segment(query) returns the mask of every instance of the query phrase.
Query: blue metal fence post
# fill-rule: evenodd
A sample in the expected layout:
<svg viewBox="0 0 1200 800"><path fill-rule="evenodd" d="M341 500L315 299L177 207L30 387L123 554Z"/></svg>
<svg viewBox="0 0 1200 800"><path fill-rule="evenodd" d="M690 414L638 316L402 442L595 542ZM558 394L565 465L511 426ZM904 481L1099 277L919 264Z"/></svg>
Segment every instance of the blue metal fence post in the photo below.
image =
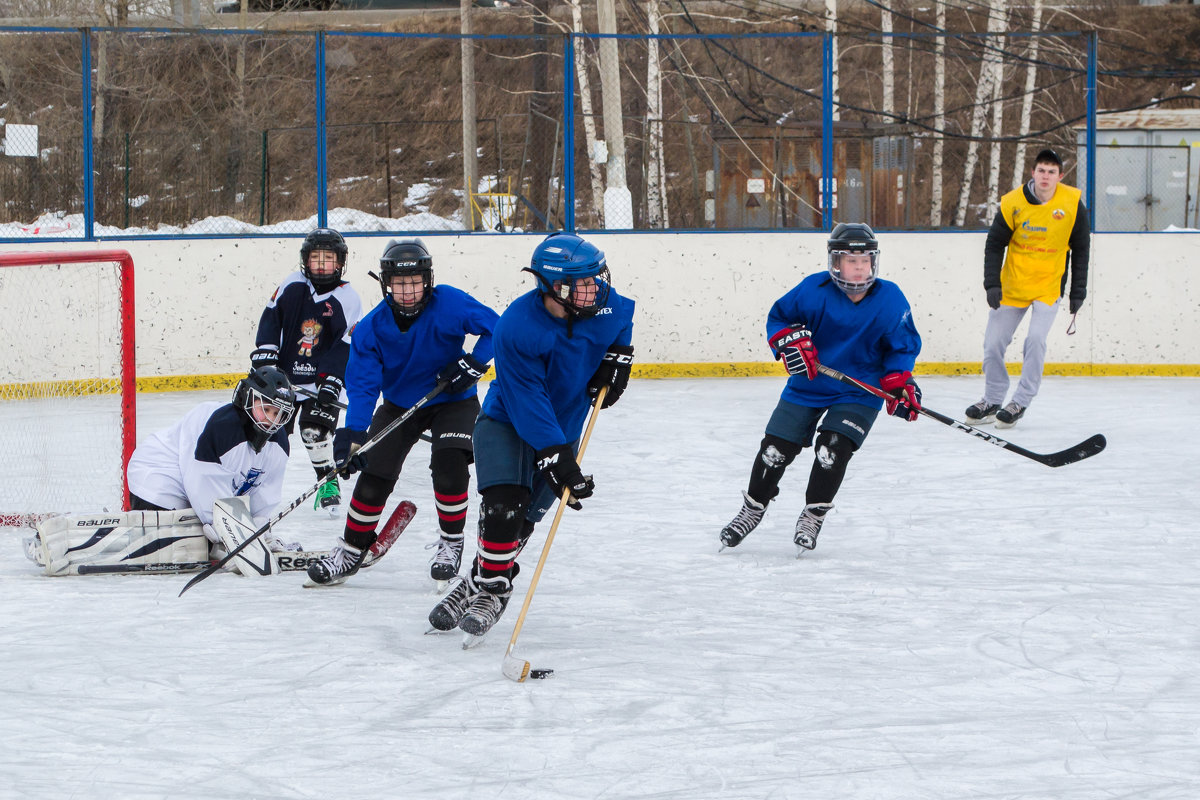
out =
<svg viewBox="0 0 1200 800"><path fill-rule="evenodd" d="M328 227L327 164L326 94L325 46L326 42L324 30L316 33L315 52L315 119L317 171L317 227Z"/></svg>
<svg viewBox="0 0 1200 800"><path fill-rule="evenodd" d="M1088 53L1086 99L1087 128L1086 133L1086 147L1087 159L1086 180L1087 192L1085 201L1093 222L1094 230L1097 211L1096 204L1096 148L1097 104L1097 74L1098 34L1094 31L1088 35Z"/></svg>
<svg viewBox="0 0 1200 800"><path fill-rule="evenodd" d="M573 122L574 106L574 31L568 31L565 36L564 47L563 103L564 113L563 133L564 209L564 227L567 232L575 232L575 187L574 126Z"/></svg>
<svg viewBox="0 0 1200 800"><path fill-rule="evenodd" d="M93 166L93 103L91 81L91 56L90 39L91 29L84 27L81 31L81 62L83 123L82 134L84 214L83 238L91 240L94 236L95 212L95 196Z"/></svg>
<svg viewBox="0 0 1200 800"><path fill-rule="evenodd" d="M822 178L821 182L822 228L827 231L832 229L833 175L833 69L833 34L827 31L823 37L822 78Z"/></svg>

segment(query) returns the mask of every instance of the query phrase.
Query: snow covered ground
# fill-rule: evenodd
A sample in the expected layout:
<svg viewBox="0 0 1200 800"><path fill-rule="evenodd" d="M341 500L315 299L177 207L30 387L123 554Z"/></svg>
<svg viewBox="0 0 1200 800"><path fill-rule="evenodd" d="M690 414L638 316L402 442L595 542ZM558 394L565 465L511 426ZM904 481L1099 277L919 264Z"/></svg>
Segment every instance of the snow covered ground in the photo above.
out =
<svg viewBox="0 0 1200 800"><path fill-rule="evenodd" d="M178 598L185 576L45 578L23 556L12 530L0 537L0 798L786 798L1193 799L1200 796L1200 593L1196 451L1200 450L1200 380L1050 377L1024 420L1001 436L1036 451L1054 451L1103 431L1109 449L1088 461L1053 470L926 419L910 424L883 417L854 461L816 551L797 561L790 538L812 451L793 468L762 526L738 548L718 554L717 530L736 513L755 449L783 381L762 379L635 380L619 405L602 414L582 465L596 476L597 495L564 517L521 635L519 653L555 677L517 685L501 676L501 659L549 522L538 528L512 607L483 646L462 652L458 635L424 636L435 595L426 570L436 527L424 444L415 451L391 501L413 499L419 515L384 561L336 590L305 590L297 573L257 581L218 574ZM923 378L927 404L956 417L981 391L982 378ZM141 396L139 430L143 435L168 424L194 404L224 392ZM304 508L288 517L279 532L315 548L331 544L341 525ZM304 492L314 478L296 438L285 500Z"/></svg>

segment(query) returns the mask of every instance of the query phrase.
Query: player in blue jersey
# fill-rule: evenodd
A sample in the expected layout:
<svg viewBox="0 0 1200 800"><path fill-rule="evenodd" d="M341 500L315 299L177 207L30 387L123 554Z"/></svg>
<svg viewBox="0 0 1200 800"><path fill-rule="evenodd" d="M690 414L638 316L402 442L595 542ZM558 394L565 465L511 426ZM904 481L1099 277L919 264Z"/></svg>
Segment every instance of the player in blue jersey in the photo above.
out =
<svg viewBox="0 0 1200 800"><path fill-rule="evenodd" d="M794 541L800 554L815 548L817 536L845 475L849 459L861 446L885 402L816 372L819 362L869 383L877 383L894 398L886 402L888 413L911 421L917 418L921 393L911 374L921 343L907 299L895 283L878 278L879 248L874 232L864 223L837 224L828 241L828 271L810 275L773 305L768 315L767 334L775 359L783 359L790 376L768 424L752 469L742 508L720 534L722 548L737 546L762 521L767 504L777 496L783 473L804 447L815 445L815 456L807 485L804 509L795 524Z"/></svg>
<svg viewBox="0 0 1200 800"><path fill-rule="evenodd" d="M616 403L628 383L633 353L631 343L634 302L613 291L603 252L574 234L558 233L549 236L536 247L528 270L536 276L537 288L517 298L503 313L494 333L496 377L490 385L474 434L477 445L477 478L481 499L477 552L471 572L455 584L429 615L430 625L444 632L458 627L469 635L482 636L495 624L507 605L518 569L516 558L538 522L566 488L571 491L573 508L594 492L593 478L582 473L575 454L591 401L603 386L609 389L603 407Z"/></svg>
<svg viewBox="0 0 1200 800"><path fill-rule="evenodd" d="M457 574L462 553L469 483L469 466L473 459L472 429L480 408L475 385L491 361L496 312L460 289L445 284L434 286L433 260L421 239L390 241L381 259L380 282L384 299L360 321L353 332L345 380L349 401L344 428L337 430L335 448L337 461L349 472L362 469L352 496L343 536L326 558L310 566L307 586L339 585L356 572L375 538L380 517L410 450L426 430L432 435L431 473L441 535L431 569L433 579L447 582ZM444 389L363 456L355 450L440 384ZM467 335L478 337L470 354L463 349ZM376 403L382 393L383 403L376 411Z"/></svg>
<svg viewBox="0 0 1200 800"><path fill-rule="evenodd" d="M285 372L302 397L300 410L286 427L289 434L298 418L303 442L318 478L322 478L334 469L333 438L340 410L338 402L344 388L344 376L349 350L346 335L361 315L361 302L356 292L343 278L348 251L344 238L337 231L319 227L306 236L301 247L301 269L287 276L271 297L261 316L251 360L253 366L277 366ZM340 488L336 477L320 487L313 506L336 516L340 500Z"/></svg>

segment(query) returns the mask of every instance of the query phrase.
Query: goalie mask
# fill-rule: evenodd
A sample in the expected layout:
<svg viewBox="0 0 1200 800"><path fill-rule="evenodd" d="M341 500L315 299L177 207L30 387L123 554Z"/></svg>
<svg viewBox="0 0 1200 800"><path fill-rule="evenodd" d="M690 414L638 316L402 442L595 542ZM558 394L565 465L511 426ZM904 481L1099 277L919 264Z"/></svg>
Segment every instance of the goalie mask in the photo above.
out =
<svg viewBox="0 0 1200 800"><path fill-rule="evenodd" d="M530 267L525 269L537 276L540 290L562 306L571 318L588 318L596 315L607 303L610 279L604 253L591 243L574 234L559 232L550 235L539 244L533 254Z"/></svg>
<svg viewBox="0 0 1200 800"><path fill-rule="evenodd" d="M269 438L287 424L293 415L297 404L295 391L285 373L272 365L253 369L247 377L240 380L235 389L232 403L244 416L248 423L247 430L252 432L251 444L256 451L260 451Z"/></svg>
<svg viewBox="0 0 1200 800"><path fill-rule="evenodd" d="M858 295L866 292L877 279L879 264L879 248L875 235L870 227L864 223L840 223L833 230L827 243L829 272L836 285L849 295ZM853 257L844 264L847 256Z"/></svg>
<svg viewBox="0 0 1200 800"><path fill-rule="evenodd" d="M301 268L304 275L317 290L328 291L337 287L341 282L348 254L348 246L340 233L330 228L317 228L306 236L301 247ZM328 251L335 255L338 267L330 274L315 274L310 265L310 256L317 251Z"/></svg>
<svg viewBox="0 0 1200 800"><path fill-rule="evenodd" d="M434 282L431 256L422 240L418 239L392 240L388 245L380 261L380 283L384 296L398 322L403 324L402 320L412 321L423 311L431 298Z"/></svg>

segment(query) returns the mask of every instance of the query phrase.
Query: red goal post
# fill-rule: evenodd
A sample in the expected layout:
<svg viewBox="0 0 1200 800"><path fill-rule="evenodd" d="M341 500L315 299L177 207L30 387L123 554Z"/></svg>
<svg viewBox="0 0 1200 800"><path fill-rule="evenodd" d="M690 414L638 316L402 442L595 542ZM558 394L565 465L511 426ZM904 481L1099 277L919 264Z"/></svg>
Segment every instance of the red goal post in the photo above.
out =
<svg viewBox="0 0 1200 800"><path fill-rule="evenodd" d="M134 263L129 251L116 249L82 250L0 252L0 307L5 308L5 334L0 342L0 439L10 471L0 473L5 490L0 497L0 527L32 527L39 520L54 513L129 510L125 468L136 444L136 388Z"/></svg>

